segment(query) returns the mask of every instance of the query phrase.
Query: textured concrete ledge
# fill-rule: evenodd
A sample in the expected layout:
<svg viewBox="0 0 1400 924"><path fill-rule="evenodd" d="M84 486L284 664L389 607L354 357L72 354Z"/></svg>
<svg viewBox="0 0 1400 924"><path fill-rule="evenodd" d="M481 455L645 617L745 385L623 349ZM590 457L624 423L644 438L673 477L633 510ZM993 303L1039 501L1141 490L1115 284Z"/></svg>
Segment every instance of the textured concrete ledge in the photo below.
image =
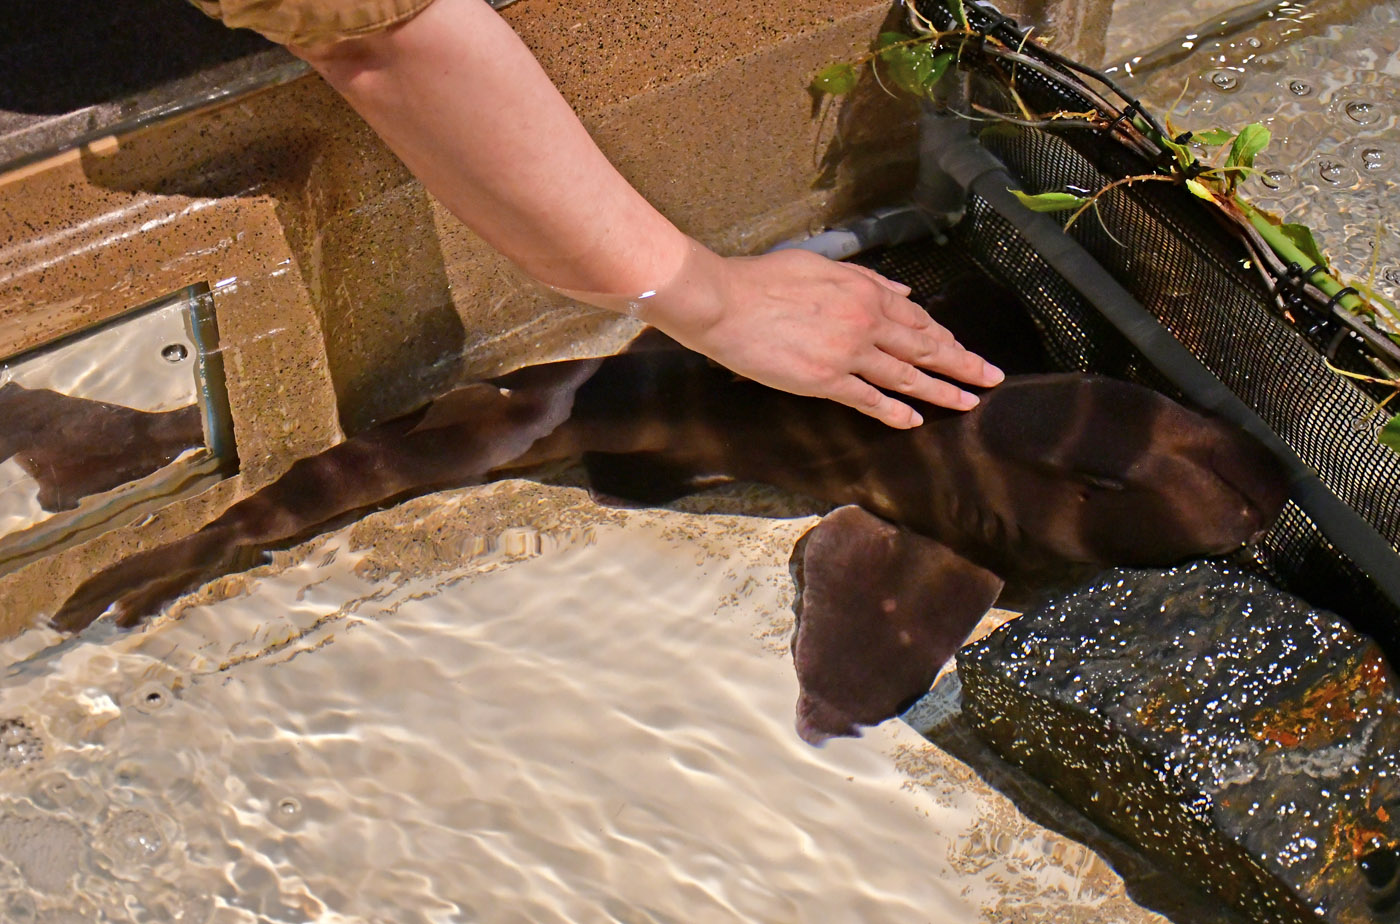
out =
<svg viewBox="0 0 1400 924"><path fill-rule="evenodd" d="M1354 924L1400 920L1400 704L1393 674L1375 644L1335 619L1247 575L1197 564L1172 572L1116 571L1098 584L1009 624L958 655L966 719L997 752L1048 785L1102 827L1128 840L1181 881L1203 887L1253 922Z"/></svg>

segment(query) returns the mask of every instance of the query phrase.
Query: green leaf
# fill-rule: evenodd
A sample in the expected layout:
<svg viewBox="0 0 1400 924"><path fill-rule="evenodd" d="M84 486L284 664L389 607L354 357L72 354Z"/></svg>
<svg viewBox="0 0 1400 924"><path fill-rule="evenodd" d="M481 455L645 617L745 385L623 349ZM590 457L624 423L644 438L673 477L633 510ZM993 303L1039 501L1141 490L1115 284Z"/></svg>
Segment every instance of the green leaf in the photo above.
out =
<svg viewBox="0 0 1400 924"><path fill-rule="evenodd" d="M1032 195L1019 190L1010 190L1022 204L1033 211L1040 212L1057 212L1080 207L1092 202L1091 198L1063 192L1049 192Z"/></svg>
<svg viewBox="0 0 1400 924"><path fill-rule="evenodd" d="M895 32L884 32L877 38L876 45L880 60L885 63L887 76L895 85L909 93L921 96L926 95L946 71L952 59L951 53L939 53L930 41L917 41L914 37Z"/></svg>
<svg viewBox="0 0 1400 924"><path fill-rule="evenodd" d="M1185 185L1190 192L1199 198L1212 202L1217 202L1215 195L1203 184L1198 180L1193 178L1187 180Z"/></svg>
<svg viewBox="0 0 1400 924"><path fill-rule="evenodd" d="M873 45L873 50L878 51L882 51L891 46L902 43L913 41L918 37L895 31L887 31L879 33Z"/></svg>
<svg viewBox="0 0 1400 924"><path fill-rule="evenodd" d="M1179 143L1168 137L1162 136L1160 140L1163 146L1167 149L1173 152L1178 162L1183 168L1188 166L1195 161L1195 157L1187 146Z"/></svg>
<svg viewBox="0 0 1400 924"><path fill-rule="evenodd" d="M925 91L931 90L943 76L956 58L956 53L949 51L935 56L932 63L933 67L930 75L925 84Z"/></svg>
<svg viewBox="0 0 1400 924"><path fill-rule="evenodd" d="M1271 139L1271 132L1260 123L1253 123L1242 129L1236 137L1226 158L1224 167L1252 167L1256 156L1268 145Z"/></svg>
<svg viewBox="0 0 1400 924"><path fill-rule="evenodd" d="M857 82L857 76L855 68L850 63L840 62L826 67L815 76L811 82L810 87L814 92L838 95L849 93L855 86Z"/></svg>
<svg viewBox="0 0 1400 924"><path fill-rule="evenodd" d="M1219 128L1197 133L1193 133L1192 140L1208 146L1219 146L1228 143L1237 136L1232 133Z"/></svg>
<svg viewBox="0 0 1400 924"><path fill-rule="evenodd" d="M1400 453L1400 414L1397 414L1386 423L1381 430L1378 437L1382 444Z"/></svg>
<svg viewBox="0 0 1400 924"><path fill-rule="evenodd" d="M1317 265L1327 267L1328 263L1319 246L1308 227L1302 224L1290 223L1284 223L1279 226L1281 232L1305 255Z"/></svg>

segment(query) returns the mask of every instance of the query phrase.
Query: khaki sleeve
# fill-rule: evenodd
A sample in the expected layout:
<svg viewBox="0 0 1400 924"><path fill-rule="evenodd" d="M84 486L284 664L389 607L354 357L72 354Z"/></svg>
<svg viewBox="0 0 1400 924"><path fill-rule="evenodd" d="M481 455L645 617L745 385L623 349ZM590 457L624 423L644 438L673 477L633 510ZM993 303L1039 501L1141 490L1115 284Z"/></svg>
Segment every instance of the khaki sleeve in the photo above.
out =
<svg viewBox="0 0 1400 924"><path fill-rule="evenodd" d="M314 45L337 41L370 33L409 19L428 5L433 0L190 0L198 8L232 28L248 28L279 44Z"/></svg>

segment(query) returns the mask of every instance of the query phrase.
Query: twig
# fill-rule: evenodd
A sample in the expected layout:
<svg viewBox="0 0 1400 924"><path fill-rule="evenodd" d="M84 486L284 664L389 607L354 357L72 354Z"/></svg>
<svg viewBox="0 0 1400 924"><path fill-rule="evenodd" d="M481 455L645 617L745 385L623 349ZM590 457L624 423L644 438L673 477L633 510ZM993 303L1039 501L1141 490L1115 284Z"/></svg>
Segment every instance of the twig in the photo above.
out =
<svg viewBox="0 0 1400 924"><path fill-rule="evenodd" d="M1043 129L1056 127L1101 130L1107 125L1107 121L1093 121L1081 119L1063 118L1022 119L973 102L970 108L977 112L984 114L998 121L1003 121L1023 127Z"/></svg>
<svg viewBox="0 0 1400 924"><path fill-rule="evenodd" d="M1111 190L1117 187L1130 186L1135 182L1150 181L1166 181L1176 183L1181 179L1174 175L1169 176L1158 174L1144 174L1125 177L1114 181L1101 188L1083 205L1078 208L1065 223L1064 229L1068 230L1083 213L1091 206L1095 205L1098 199Z"/></svg>

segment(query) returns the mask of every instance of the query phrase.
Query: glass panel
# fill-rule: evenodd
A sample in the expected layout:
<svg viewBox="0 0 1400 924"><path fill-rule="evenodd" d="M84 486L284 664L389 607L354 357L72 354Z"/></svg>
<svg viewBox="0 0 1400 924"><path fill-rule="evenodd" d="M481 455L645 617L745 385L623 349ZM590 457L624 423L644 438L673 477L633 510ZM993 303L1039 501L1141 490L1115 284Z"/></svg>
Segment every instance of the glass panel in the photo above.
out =
<svg viewBox="0 0 1400 924"><path fill-rule="evenodd" d="M111 527L130 522L151 509L207 486L236 464L211 299L207 285L192 286L82 332L0 362L0 571L10 570L31 559Z"/></svg>

